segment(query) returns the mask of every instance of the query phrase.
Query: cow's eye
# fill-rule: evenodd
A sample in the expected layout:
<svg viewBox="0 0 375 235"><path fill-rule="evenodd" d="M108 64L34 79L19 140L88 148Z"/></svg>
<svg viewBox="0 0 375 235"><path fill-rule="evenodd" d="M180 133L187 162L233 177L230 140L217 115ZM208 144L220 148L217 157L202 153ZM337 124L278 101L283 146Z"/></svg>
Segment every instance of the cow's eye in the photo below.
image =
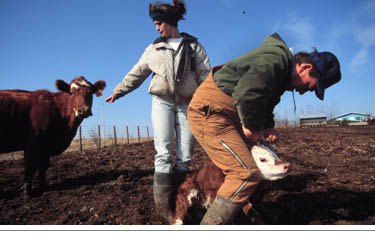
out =
<svg viewBox="0 0 375 235"><path fill-rule="evenodd" d="M263 158L262 158L259 160L263 163L267 162L267 159Z"/></svg>

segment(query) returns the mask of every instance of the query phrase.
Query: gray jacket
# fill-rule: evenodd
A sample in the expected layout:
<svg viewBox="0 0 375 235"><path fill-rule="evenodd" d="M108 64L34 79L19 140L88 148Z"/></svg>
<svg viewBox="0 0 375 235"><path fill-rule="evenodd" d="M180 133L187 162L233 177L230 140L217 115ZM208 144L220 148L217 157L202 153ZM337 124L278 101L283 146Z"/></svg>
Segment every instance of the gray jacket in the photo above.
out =
<svg viewBox="0 0 375 235"><path fill-rule="evenodd" d="M193 37L185 33L181 33L183 40L181 44L187 41L186 45L190 45L191 52L186 61L182 74L178 72L181 59L186 55L182 49L176 51L167 43L165 38L159 38L153 43L146 48L143 54L137 63L116 87L113 93L113 97L117 99L129 93L139 87L152 72L153 74L148 91L150 94L168 102L178 104L188 104L190 101L196 89L205 79L209 73L211 68L209 59L203 46ZM181 74L181 78L177 78L177 74Z"/></svg>

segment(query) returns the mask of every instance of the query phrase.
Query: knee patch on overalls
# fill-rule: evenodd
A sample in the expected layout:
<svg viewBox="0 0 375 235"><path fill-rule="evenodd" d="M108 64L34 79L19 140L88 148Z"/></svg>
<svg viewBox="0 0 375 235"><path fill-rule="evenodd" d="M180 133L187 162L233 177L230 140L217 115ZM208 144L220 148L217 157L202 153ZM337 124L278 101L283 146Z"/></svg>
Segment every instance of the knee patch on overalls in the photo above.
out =
<svg viewBox="0 0 375 235"><path fill-rule="evenodd" d="M234 151L234 150L229 147L223 140L219 139L218 138L219 143L225 147L237 161L241 166L246 173L240 175L241 180L243 180L243 182L234 193L230 196L229 200L232 201L236 196L240 194L249 183L249 182L253 180L254 173L254 169L250 169L242 160Z"/></svg>

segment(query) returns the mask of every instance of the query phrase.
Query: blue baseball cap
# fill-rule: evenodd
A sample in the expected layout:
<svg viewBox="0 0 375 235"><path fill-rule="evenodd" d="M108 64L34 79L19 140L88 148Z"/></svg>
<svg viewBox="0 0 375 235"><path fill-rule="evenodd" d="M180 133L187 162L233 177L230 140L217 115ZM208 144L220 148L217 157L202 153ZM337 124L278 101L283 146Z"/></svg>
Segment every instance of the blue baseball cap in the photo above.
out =
<svg viewBox="0 0 375 235"><path fill-rule="evenodd" d="M310 53L317 69L320 73L318 80L317 86L315 90L315 93L318 98L322 100L324 99L324 95L325 89L336 83L340 81L341 79L340 65L338 60L335 55L329 52L312 52L314 53Z"/></svg>

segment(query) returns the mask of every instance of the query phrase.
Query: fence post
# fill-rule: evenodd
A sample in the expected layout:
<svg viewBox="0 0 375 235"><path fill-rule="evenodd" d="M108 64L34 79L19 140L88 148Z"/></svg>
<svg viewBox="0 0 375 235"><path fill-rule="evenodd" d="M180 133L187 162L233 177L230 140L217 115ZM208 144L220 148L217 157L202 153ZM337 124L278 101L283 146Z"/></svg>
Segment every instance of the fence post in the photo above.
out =
<svg viewBox="0 0 375 235"><path fill-rule="evenodd" d="M127 142L128 146L130 142L129 138L129 135L128 126L126 126L126 130Z"/></svg>
<svg viewBox="0 0 375 235"><path fill-rule="evenodd" d="M138 134L138 142L141 143L140 136L140 128L141 127L137 126Z"/></svg>
<svg viewBox="0 0 375 235"><path fill-rule="evenodd" d="M117 127L113 126L114 136L114 141L116 147L117 145L117 141L116 132L116 128Z"/></svg>
<svg viewBox="0 0 375 235"><path fill-rule="evenodd" d="M100 129L100 125L98 125L98 149L102 148L101 147L101 140Z"/></svg>
<svg viewBox="0 0 375 235"><path fill-rule="evenodd" d="M148 142L150 140L149 131L149 127L147 125L147 136Z"/></svg>
<svg viewBox="0 0 375 235"><path fill-rule="evenodd" d="M82 129L81 131L82 127L80 125L79 130L79 139L80 149L81 153L83 149L82 146Z"/></svg>

